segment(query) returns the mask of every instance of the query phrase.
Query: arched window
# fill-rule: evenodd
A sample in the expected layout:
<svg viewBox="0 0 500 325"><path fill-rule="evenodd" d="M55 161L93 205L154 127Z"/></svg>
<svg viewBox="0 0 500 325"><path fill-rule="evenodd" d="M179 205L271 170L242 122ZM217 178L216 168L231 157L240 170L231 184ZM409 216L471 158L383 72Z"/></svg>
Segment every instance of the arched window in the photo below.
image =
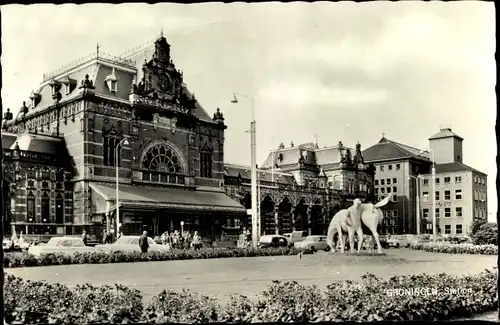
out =
<svg viewBox="0 0 500 325"><path fill-rule="evenodd" d="M64 200L61 194L58 194L56 200L56 212L55 210L56 216L56 223L61 223L61 225L64 221Z"/></svg>
<svg viewBox="0 0 500 325"><path fill-rule="evenodd" d="M44 192L43 196L42 197L41 218L43 223L47 223L50 222L50 198L47 192Z"/></svg>
<svg viewBox="0 0 500 325"><path fill-rule="evenodd" d="M164 144L160 144L149 149L143 159L142 167L149 170L154 171L169 173L182 173L182 169L179 157L175 153L171 148Z"/></svg>
<svg viewBox="0 0 500 325"><path fill-rule="evenodd" d="M27 207L26 222L35 222L35 197L33 194L33 192L29 191L27 197Z"/></svg>
<svg viewBox="0 0 500 325"><path fill-rule="evenodd" d="M204 178L211 178L212 176L212 154L209 150L205 150L201 152L200 153L200 176Z"/></svg>

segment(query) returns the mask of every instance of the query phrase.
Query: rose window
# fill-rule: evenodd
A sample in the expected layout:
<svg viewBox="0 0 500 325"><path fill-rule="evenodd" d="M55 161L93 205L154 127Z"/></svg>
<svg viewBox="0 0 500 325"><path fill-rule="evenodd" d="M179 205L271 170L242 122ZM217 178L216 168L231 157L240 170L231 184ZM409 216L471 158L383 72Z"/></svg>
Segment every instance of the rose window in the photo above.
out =
<svg viewBox="0 0 500 325"><path fill-rule="evenodd" d="M155 171L169 173L182 173L182 168L178 157L172 149L165 145L161 144L148 150L143 160L142 167L150 170Z"/></svg>

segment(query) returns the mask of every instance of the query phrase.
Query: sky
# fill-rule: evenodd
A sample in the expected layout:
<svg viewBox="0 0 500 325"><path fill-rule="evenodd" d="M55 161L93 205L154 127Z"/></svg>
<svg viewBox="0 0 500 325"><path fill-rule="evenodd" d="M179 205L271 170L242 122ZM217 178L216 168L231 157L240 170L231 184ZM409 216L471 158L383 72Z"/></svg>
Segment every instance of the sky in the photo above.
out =
<svg viewBox="0 0 500 325"><path fill-rule="evenodd" d="M464 139L464 163L488 174L489 219L494 220L497 209L496 180L496 140L494 128L496 119L495 11L493 2L388 2L382 1L360 3L344 2L233 4L212 3L187 5L177 4L159 4L13 5L2 6L2 104L16 113L34 88L41 82L43 74L95 51L97 42L103 52L118 54L157 38L161 30L171 45L172 57L177 67L183 70L185 83L211 115L219 106L226 119L225 162L250 164L249 128L251 116L251 101L240 98L240 104L230 104L233 92L246 94L254 98L257 127L257 160L262 163L270 150L275 149L283 142L286 146L318 140L319 146L335 145L340 141L352 148L358 140L366 148L378 142L384 133L388 139L423 149L428 148L428 138L446 124Z"/></svg>

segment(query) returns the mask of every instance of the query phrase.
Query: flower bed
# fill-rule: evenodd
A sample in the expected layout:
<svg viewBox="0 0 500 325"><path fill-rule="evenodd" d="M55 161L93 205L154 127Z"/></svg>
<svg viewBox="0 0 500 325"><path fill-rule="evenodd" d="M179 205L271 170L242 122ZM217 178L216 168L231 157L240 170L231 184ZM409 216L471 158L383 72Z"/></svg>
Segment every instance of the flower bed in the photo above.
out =
<svg viewBox="0 0 500 325"><path fill-rule="evenodd" d="M132 262L155 261L181 260L194 259L206 259L240 257L273 256L291 255L298 254L299 250L292 248L276 248L256 249L251 248L247 249L204 249L195 251L191 250L173 250L162 252L151 252L146 253L134 252L114 252L110 253L106 252L78 253L71 254L55 253L44 254L39 257L26 253L20 254L6 253L4 257L4 267L7 268L56 265L83 264L94 264L117 263Z"/></svg>
<svg viewBox="0 0 500 325"><path fill-rule="evenodd" d="M494 255L498 255L498 246L494 245L475 245L471 243L462 243L458 244L449 242L428 242L426 243L412 243L410 246L411 249L418 250L422 250L430 252L440 253L459 254L471 254Z"/></svg>
<svg viewBox="0 0 500 325"><path fill-rule="evenodd" d="M215 322L238 323L265 322L367 321L380 320L432 320L471 316L475 314L495 310L498 302L496 292L497 272L486 271L476 275L457 277L446 274L399 276L384 280L367 273L357 282L333 283L323 292L315 286L304 286L294 282L283 283L275 281L253 301L243 296L232 296L228 304L222 305L210 297L188 291L176 292L165 290L145 305L139 291L116 285L112 286L95 287L88 284L72 289L59 284L25 281L10 275L6 279L5 292L6 320L9 324L38 323L128 323L133 322L156 323L206 323ZM390 295L391 289L432 288L436 291L429 295Z"/></svg>

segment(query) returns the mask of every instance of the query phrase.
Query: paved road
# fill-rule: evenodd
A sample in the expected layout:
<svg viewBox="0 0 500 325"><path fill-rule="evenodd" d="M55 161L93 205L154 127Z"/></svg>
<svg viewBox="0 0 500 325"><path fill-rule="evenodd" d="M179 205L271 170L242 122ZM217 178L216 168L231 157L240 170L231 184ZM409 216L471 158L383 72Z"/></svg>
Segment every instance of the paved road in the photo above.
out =
<svg viewBox="0 0 500 325"><path fill-rule="evenodd" d="M29 280L45 280L49 282L57 282L71 286L87 282L97 285L118 283L139 289L147 299L165 289L179 291L183 288L217 297L221 302L227 301L230 294L243 294L251 297L263 290L273 280L295 280L302 284L316 284L322 289L332 282L342 280L358 280L361 275L367 272L386 278L395 275L403 275L421 273L447 273L459 275L480 272L496 265L497 256L444 254L438 254L406 249L390 249L385 256L351 255L344 255L320 252L313 255L304 255L301 260L296 256L264 257L152 262L109 264L95 264L22 268L5 270L9 273Z"/></svg>

